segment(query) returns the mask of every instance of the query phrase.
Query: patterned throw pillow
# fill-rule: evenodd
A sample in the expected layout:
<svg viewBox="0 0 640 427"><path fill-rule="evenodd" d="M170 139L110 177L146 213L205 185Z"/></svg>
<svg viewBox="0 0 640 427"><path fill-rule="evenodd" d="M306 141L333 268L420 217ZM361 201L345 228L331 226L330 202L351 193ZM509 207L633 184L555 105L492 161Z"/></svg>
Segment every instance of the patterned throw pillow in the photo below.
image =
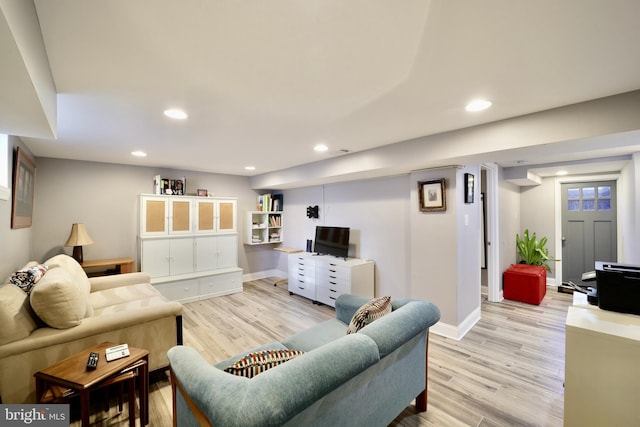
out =
<svg viewBox="0 0 640 427"><path fill-rule="evenodd" d="M28 294L30 294L33 287L44 275L48 269L48 266L44 264L41 264L20 270L12 274L10 278L11 283L17 286L21 289Z"/></svg>
<svg viewBox="0 0 640 427"><path fill-rule="evenodd" d="M347 334L355 333L373 321L382 317L392 311L391 296L384 296L372 300L364 304L356 311L351 320L347 330Z"/></svg>
<svg viewBox="0 0 640 427"><path fill-rule="evenodd" d="M303 354L303 352L298 350L289 350L274 349L270 350L266 350L250 353L240 359L232 365L224 369L227 372L239 376L251 378L269 369Z"/></svg>

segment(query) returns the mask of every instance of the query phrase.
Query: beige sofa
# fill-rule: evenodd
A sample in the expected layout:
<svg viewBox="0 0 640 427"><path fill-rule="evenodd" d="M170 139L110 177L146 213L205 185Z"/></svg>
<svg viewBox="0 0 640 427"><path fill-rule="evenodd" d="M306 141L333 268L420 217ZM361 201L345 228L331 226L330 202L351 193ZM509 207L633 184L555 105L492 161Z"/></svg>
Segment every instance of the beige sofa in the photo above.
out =
<svg viewBox="0 0 640 427"><path fill-rule="evenodd" d="M154 371L168 366L167 350L177 344L182 344L182 304L166 300L151 284L147 273L132 273L92 278L88 278L81 266L72 258L66 255L57 255L44 262L48 269L32 288L29 294L11 282L0 286L0 403L35 403L35 390L34 373L88 347L105 342L124 343L149 350L149 369ZM33 261L24 268L38 265ZM103 358L99 363L107 363Z"/></svg>

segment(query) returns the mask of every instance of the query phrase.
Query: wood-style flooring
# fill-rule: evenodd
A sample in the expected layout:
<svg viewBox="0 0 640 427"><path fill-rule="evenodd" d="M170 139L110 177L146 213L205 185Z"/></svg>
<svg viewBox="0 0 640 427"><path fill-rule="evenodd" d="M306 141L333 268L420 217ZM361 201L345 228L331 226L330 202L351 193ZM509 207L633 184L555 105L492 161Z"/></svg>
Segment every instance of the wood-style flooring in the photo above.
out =
<svg viewBox="0 0 640 427"><path fill-rule="evenodd" d="M411 404L393 421L392 426L475 426L482 427L505 426L561 426L563 422L563 390L566 312L572 301L572 296L549 288L543 302L537 306L506 300L501 303L482 302L482 318L462 340L458 341L430 334L428 412L418 413ZM184 343L197 349L209 362L215 362L265 343L281 339L335 316L332 308L316 304L296 295L290 296L284 284L273 287L274 277L245 283L243 293L185 304L183 317ZM152 376L149 399L150 411L150 426L171 426L171 391L167 374ZM95 402L92 418L92 426L128 426L128 410L125 402L123 413L118 413L116 397L112 396L111 410L102 412L102 402ZM80 421L74 421L71 426L80 426Z"/></svg>

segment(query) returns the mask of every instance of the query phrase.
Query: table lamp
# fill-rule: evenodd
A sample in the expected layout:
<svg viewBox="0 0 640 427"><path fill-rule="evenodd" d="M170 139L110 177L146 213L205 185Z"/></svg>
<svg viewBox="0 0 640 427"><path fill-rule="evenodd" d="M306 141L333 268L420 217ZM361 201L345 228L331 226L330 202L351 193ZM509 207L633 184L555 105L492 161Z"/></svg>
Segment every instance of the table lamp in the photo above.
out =
<svg viewBox="0 0 640 427"><path fill-rule="evenodd" d="M69 247L73 246L73 258L80 263L84 262L83 261L83 246L93 244L93 241L86 231L84 224L80 223L73 223L70 235L64 246Z"/></svg>

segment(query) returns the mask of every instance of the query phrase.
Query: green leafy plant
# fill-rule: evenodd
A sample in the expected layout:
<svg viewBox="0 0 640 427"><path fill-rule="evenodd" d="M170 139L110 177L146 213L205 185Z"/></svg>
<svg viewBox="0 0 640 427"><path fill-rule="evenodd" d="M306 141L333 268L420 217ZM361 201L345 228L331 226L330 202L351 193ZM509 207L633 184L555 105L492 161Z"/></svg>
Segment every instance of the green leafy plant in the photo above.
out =
<svg viewBox="0 0 640 427"><path fill-rule="evenodd" d="M516 244L519 256L524 263L530 265L543 266L548 272L552 271L547 261L560 261L556 259L549 257L549 250L545 247L547 242L547 237L543 237L538 241L535 231L530 237L528 229L525 229L522 239L519 234L516 234Z"/></svg>

